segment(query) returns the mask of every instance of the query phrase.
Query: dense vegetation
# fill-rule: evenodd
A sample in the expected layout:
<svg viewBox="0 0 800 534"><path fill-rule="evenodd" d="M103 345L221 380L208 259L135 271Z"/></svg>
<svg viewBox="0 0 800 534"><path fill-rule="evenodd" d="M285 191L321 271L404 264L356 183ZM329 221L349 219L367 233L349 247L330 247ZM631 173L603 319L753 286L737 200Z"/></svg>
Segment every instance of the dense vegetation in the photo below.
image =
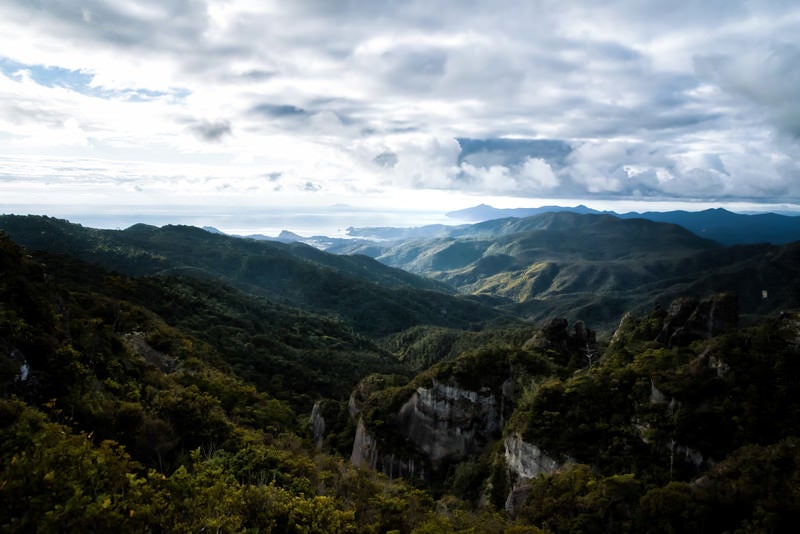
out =
<svg viewBox="0 0 800 534"><path fill-rule="evenodd" d="M504 440L488 438L479 454L438 468L443 471L430 477L435 491L454 494L478 506L491 502L499 509L506 507L513 518L552 532L656 532L791 531L800 511L800 497L795 488L800 479L800 313L785 313L741 329L717 320L718 331L702 330L713 320L703 314L710 308L736 305L729 295L704 301L681 301L668 311L657 309L643 319L627 315L610 346L593 356L573 342L564 322L553 321L520 346L491 344L437 364L417 376L410 384L385 384L367 393L361 416L386 455L413 457L421 452L408 444L408 434L404 435L401 407L418 388L430 388L432 379L475 392L500 392L506 379L514 392L503 411L512 413L503 430ZM518 438L537 447L559 467L554 472L544 470L532 478L522 477L509 462L509 443Z"/></svg>
<svg viewBox="0 0 800 534"><path fill-rule="evenodd" d="M28 254L0 234L0 450L0 524L3 530L79 531L102 530L195 532L208 527L224 532L380 532L391 530L447 531L454 524L505 524L502 518L458 509L437 515L429 494L369 471L353 469L345 460L317 452L306 436L308 418L291 407L308 408L304 396L318 396L315 380L328 384L334 393L355 374L398 369L367 341L342 332L338 324L242 296L229 288L208 286L206 282L164 278L129 279L62 257ZM273 344L242 362L237 342L201 329L231 319L229 335L244 337L265 329ZM284 376L256 372L259 387L244 379L264 358L273 358L264 365L292 365L303 372ZM316 337L325 338L326 348L316 356ZM266 391L286 396L291 405ZM186 331L168 323L187 323ZM167 316L158 315L156 309L169 310ZM244 317L256 324L238 324ZM351 359L349 367L342 359L346 353ZM288 321L293 327L282 333Z"/></svg>
<svg viewBox="0 0 800 534"><path fill-rule="evenodd" d="M701 295L733 290L739 295L742 312L749 314L762 314L798 305L800 246L796 243L779 246L759 244L724 247L693 234L679 226L642 219L621 219L610 215L565 213L546 213L526 218L507 218L451 228L443 237L415 238L386 243L341 245L337 250L372 254L382 262L445 282L465 294L493 296L507 300L506 309L538 321L557 316L590 322L596 329L610 333L625 311L645 312L659 302L663 304L683 295Z"/></svg>
<svg viewBox="0 0 800 534"><path fill-rule="evenodd" d="M792 311L738 322L737 300L730 295L683 300L638 316L626 315L610 341L599 340L584 324L555 319L534 325L512 321L491 310L492 300L465 300L359 257L340 257L200 233L195 229L135 227L124 232L99 232L47 218L3 218L19 234L55 251L24 249L0 233L0 530L19 531L298 532L791 532L800 514L800 314ZM776 282L795 283L797 246L772 249L755 264ZM314 309L309 292L292 296L305 277L322 277L337 290L327 304ZM350 465L357 428L377 453L377 470ZM468 444L426 443L413 417L429 417L442 435ZM436 406L455 405L455 429L419 403L429 393ZM717 248L685 260L702 267L705 254L747 259L750 250ZM513 445L542 454L539 469L519 465ZM254 283L263 273L237 277L246 261L265 262L270 282ZM346 307L358 301L363 318L334 310L337 295ZM681 283L700 294L714 291L700 279ZM721 276L746 282L734 262ZM769 294L785 308L793 304L792 295ZM325 427L320 436L309 418L312 408ZM285 274L272 269L283 253ZM66 253L96 260L94 266ZM306 284L316 292L318 279Z"/></svg>
<svg viewBox="0 0 800 534"><path fill-rule="evenodd" d="M306 245L259 241L225 236L186 226L167 226L160 228L139 224L124 230L96 230L62 220L46 217L0 215L0 229L5 230L16 242L33 250L44 250L58 254L67 254L102 267L132 276L160 274L184 274L219 281L250 293L315 312L337 317L358 332L370 335L387 335L418 324L429 324L463 328L505 315L473 298L452 296L453 290L446 285L386 266L365 256L341 256L324 253Z"/></svg>

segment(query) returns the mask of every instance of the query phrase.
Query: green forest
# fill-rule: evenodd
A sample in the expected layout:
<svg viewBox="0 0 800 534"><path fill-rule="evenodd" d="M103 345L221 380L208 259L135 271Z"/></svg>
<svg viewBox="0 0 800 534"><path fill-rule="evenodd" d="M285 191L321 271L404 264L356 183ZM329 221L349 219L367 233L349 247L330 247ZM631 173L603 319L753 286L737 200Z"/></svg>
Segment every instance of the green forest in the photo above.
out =
<svg viewBox="0 0 800 534"><path fill-rule="evenodd" d="M609 335L598 335L588 323L554 316L542 321L496 297L461 295L448 286L391 268L363 256L337 256L298 245L263 244L182 227L96 231L48 218L5 218L0 243L0 530L10 532L285 532L297 533L792 532L800 517L800 312L790 296L781 296L781 308L741 314L739 297L731 292L697 290L624 315ZM779 264L784 279L799 279L790 262Z"/></svg>

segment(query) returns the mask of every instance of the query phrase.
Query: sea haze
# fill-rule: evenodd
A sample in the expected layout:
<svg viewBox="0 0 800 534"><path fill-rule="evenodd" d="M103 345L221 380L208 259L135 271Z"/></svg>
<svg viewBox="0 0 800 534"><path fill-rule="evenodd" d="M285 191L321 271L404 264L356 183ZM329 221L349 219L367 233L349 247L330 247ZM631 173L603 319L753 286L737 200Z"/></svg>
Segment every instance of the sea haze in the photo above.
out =
<svg viewBox="0 0 800 534"><path fill-rule="evenodd" d="M447 216L442 212L376 209L349 206L301 207L281 208L277 207L251 208L216 206L172 206L152 208L143 208L139 206L80 206L28 205L24 207L0 204L0 213L27 215L44 215L64 219L93 228L110 229L124 229L139 223L157 226L172 225L188 225L200 227L213 227L228 234L277 236L280 232L286 230L302 236L322 235L332 237L348 237L347 232L348 227L407 227L440 224L452 225L466 222Z"/></svg>

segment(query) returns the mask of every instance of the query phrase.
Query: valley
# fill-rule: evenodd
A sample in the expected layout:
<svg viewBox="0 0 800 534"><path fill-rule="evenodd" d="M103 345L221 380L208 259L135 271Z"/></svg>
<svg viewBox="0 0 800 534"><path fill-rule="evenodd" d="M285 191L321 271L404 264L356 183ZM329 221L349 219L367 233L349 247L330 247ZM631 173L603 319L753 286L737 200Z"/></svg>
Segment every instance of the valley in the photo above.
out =
<svg viewBox="0 0 800 534"><path fill-rule="evenodd" d="M99 528L144 531L194 531L211 526L222 532L403 532L730 531L755 527L784 531L800 508L793 488L799 480L800 378L800 248L799 243L722 245L671 223L587 213L557 212L436 229L437 236L411 232L379 240L332 241L326 251L300 243L240 238L191 227L136 225L124 230L98 230L47 217L0 216L0 451L4 465L0 482L0 523L6 530Z"/></svg>

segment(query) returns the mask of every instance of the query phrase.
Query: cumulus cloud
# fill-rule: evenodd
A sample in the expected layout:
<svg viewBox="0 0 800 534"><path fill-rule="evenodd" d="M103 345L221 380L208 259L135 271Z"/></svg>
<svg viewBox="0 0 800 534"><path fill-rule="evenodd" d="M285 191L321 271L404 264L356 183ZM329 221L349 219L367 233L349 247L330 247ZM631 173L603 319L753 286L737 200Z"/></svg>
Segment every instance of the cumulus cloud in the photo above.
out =
<svg viewBox="0 0 800 534"><path fill-rule="evenodd" d="M251 110L255 113L263 115L272 118L297 117L304 117L308 115L307 111L301 108L292 105L282 104L263 103L252 107Z"/></svg>
<svg viewBox="0 0 800 534"><path fill-rule="evenodd" d="M698 72L724 90L758 106L767 114L769 120L781 131L795 138L800 139L800 57L800 46L793 43L781 42L773 42L766 46L756 46L735 54L725 54L698 56L695 61Z"/></svg>
<svg viewBox="0 0 800 534"><path fill-rule="evenodd" d="M380 167L391 168L397 166L398 158L396 154L392 152L383 152L373 158L374 163Z"/></svg>
<svg viewBox="0 0 800 534"><path fill-rule="evenodd" d="M139 161L143 167L169 165L170 173L153 172L147 191L163 176L201 176L195 165L226 169L221 194L247 191L248 198L270 200L276 186L299 195L322 191L348 193L427 189L525 197L731 198L800 200L797 182L800 138L800 47L800 6L790 2L707 1L650 2L640 0L507 2L397 2L333 3L322 0L272 3L213 0L140 0L112 3L101 0L35 2L12 0L0 4L0 154L42 156L57 147L61 158L104 160L110 176L122 161ZM264 178L264 169L281 169L280 179ZM31 165L5 172L29 173Z"/></svg>
<svg viewBox="0 0 800 534"><path fill-rule="evenodd" d="M225 120L221 120L219 121L200 121L192 125L190 128L194 133L202 139L209 142L218 142L225 136L231 134L232 130L229 122Z"/></svg>

